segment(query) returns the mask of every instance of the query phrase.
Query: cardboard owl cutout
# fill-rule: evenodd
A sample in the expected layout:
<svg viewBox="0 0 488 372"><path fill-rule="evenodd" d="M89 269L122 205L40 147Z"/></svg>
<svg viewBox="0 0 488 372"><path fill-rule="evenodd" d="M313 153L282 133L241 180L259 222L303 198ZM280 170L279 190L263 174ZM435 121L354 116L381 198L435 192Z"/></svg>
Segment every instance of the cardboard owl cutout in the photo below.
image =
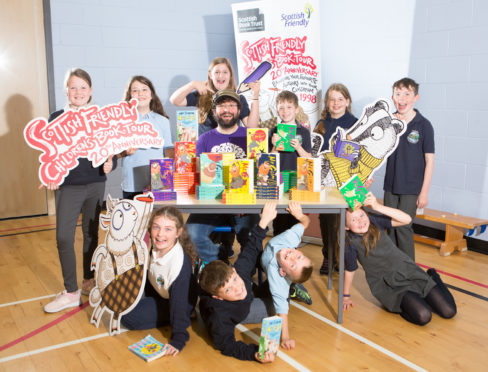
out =
<svg viewBox="0 0 488 372"><path fill-rule="evenodd" d="M95 270L95 277L96 285L90 293L89 298L90 305L94 308L90 322L98 328L104 312L110 315L109 330L110 335L120 334L120 322L123 315L129 313L138 303L144 291L149 255L148 248L144 238L153 206L154 199L152 193L137 196L132 200L122 199L124 200L112 199L108 194L107 201L107 212L100 215L100 224L103 230L107 231L104 244L99 245L92 256L91 270Z"/></svg>
<svg viewBox="0 0 488 372"><path fill-rule="evenodd" d="M387 102L383 100L377 100L372 104L365 107L360 118L347 132L340 128L331 136L329 150L318 154L322 145L321 141L322 137L315 134L312 139L313 148L311 153L321 158L321 178L323 186L339 188L354 176L358 176L362 183L369 179L396 149L400 136L407 130L404 122L392 116Z"/></svg>

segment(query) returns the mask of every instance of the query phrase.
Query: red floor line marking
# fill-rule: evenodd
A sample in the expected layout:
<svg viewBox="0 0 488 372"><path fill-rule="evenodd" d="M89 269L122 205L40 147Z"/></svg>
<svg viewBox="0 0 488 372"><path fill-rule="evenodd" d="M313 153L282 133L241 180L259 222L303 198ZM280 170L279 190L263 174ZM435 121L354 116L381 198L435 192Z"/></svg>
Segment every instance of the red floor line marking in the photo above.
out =
<svg viewBox="0 0 488 372"><path fill-rule="evenodd" d="M29 338L34 336L47 329L74 315L89 305L89 301L86 302L74 309L64 314L60 317L45 325L33 331L32 331L27 334L0 347L0 352L13 346Z"/></svg>
<svg viewBox="0 0 488 372"><path fill-rule="evenodd" d="M29 226L14 228L2 230L0 230L0 233L17 230L21 230L33 228L44 227L50 226L54 226L57 224L45 224L43 225Z"/></svg>
<svg viewBox="0 0 488 372"><path fill-rule="evenodd" d="M488 289L488 285L474 281L471 280L460 276L436 269L437 272L460 280ZM427 269L430 268L429 266L418 263L416 264L419 266Z"/></svg>

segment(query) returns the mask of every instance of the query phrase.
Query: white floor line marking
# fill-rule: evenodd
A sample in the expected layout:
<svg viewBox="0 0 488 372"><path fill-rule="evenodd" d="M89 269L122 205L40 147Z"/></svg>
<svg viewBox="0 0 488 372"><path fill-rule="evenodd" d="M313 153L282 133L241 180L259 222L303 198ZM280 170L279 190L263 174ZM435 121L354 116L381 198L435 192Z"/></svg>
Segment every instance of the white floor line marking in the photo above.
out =
<svg viewBox="0 0 488 372"><path fill-rule="evenodd" d="M45 352L54 350L90 341L109 336L108 332L101 334L84 338L55 345L53 345L43 348L13 355L6 357L0 359L0 363L1 363L21 358L38 354ZM127 329L121 329L121 333L127 332Z"/></svg>
<svg viewBox="0 0 488 372"><path fill-rule="evenodd" d="M326 318L303 306L299 304L294 301L290 301L291 305L292 305L322 321L335 328L342 332L343 332L358 340L375 349L390 357L407 366L417 371L427 372L426 370L419 366L394 353L375 343L351 331L337 323Z"/></svg>
<svg viewBox="0 0 488 372"><path fill-rule="evenodd" d="M51 294L53 295L48 295L34 298L26 299L8 303L2 304L0 304L0 309L1 307L12 306L18 304L35 301L56 296L56 294Z"/></svg>
<svg viewBox="0 0 488 372"><path fill-rule="evenodd" d="M310 371L310 370L298 362L294 359L290 357L283 352L279 350L277 356L279 357L287 363L299 371L304 371L302 372ZM255 333L251 331L241 324L237 324L236 327L238 329L245 334L250 337L259 344L259 338Z"/></svg>

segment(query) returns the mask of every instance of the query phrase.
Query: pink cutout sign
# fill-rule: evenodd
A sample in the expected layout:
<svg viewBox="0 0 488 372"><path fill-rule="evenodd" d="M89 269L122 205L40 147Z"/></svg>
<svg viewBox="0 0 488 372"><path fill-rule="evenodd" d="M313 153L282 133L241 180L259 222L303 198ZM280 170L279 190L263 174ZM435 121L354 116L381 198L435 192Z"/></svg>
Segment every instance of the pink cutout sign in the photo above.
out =
<svg viewBox="0 0 488 372"><path fill-rule="evenodd" d="M138 148L163 147L163 140L150 122L138 122L137 100L133 99L130 103L122 102L101 107L95 105L82 108L78 111L68 110L54 120L48 123L45 118L35 118L28 123L24 130L24 138L29 146L43 153L38 157L40 162L39 175L42 184L46 185L50 182L60 185L71 170L78 166L78 158L84 157L91 161L94 167L98 167L105 162L110 155L117 154L130 148Z"/></svg>

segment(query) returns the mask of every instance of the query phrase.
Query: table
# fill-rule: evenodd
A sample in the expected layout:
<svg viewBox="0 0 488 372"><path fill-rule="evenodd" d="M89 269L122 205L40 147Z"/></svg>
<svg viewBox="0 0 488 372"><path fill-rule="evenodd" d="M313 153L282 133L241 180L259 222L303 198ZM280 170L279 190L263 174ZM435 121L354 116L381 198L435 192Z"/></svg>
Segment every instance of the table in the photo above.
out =
<svg viewBox="0 0 488 372"><path fill-rule="evenodd" d="M342 297L344 282L344 249L345 227L345 212L348 206L338 189L334 188L327 188L325 201L320 202L300 201L303 213L340 214L339 261L339 281L337 322L342 324L343 314L343 295ZM223 204L221 200L197 200L195 195L178 195L178 201L163 201L154 203L155 207L159 205L175 205L182 213L199 213L210 214L214 213L225 214L259 214L267 200L261 199L257 199L255 204ZM277 213L289 213L286 211L289 201L289 194L285 193L282 199L278 200L277 209ZM329 250L329 264L328 289L332 290L332 279L333 267L332 250Z"/></svg>

